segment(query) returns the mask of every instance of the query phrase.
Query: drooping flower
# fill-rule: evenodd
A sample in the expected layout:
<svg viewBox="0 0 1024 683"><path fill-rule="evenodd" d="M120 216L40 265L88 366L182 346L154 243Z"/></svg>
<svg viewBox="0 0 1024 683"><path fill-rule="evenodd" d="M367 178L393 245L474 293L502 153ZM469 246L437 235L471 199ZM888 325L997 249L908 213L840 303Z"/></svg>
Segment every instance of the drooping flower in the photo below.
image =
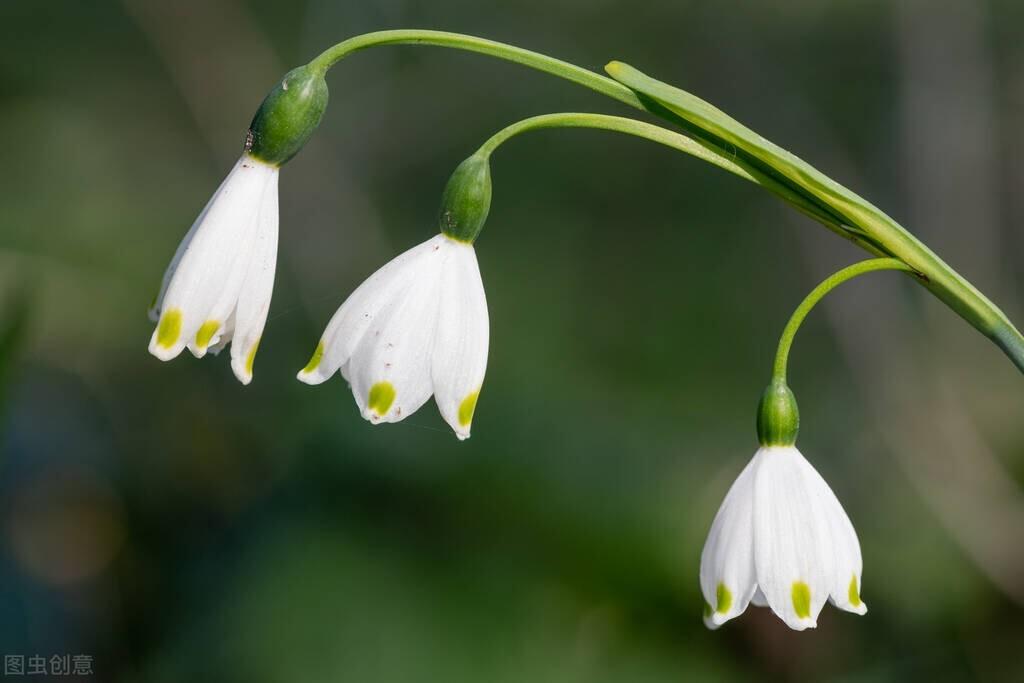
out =
<svg viewBox="0 0 1024 683"><path fill-rule="evenodd" d="M291 70L266 97L251 122L243 154L186 234L165 273L159 293L149 313L156 324L148 350L161 361L175 358L186 346L198 359L209 351L216 353L231 341L231 364L234 374L244 384L251 382L254 359L268 314L275 274L278 237L278 169L295 156L316 129L326 106L328 94L322 71L306 66Z"/></svg>
<svg viewBox="0 0 1024 683"><path fill-rule="evenodd" d="M491 201L491 182L488 156L477 153L463 161L454 171L444 190L439 218L440 234L403 253L374 273L350 295L331 319L307 366L298 373L298 379L308 384L320 384L339 371L349 383L362 416L373 423L401 421L417 410L433 395L443 417L461 440L469 437L471 424L486 370L489 342L489 321L485 294L473 245L486 220Z"/></svg>
<svg viewBox="0 0 1024 683"><path fill-rule="evenodd" d="M278 167L259 160L245 152L198 217L180 245L165 274L160 292L150 315L158 323L149 343L149 351L160 360L171 360L187 347L198 359L209 351L216 353L232 340L231 364L234 374L245 385L251 381L254 358L268 313L275 274L278 233Z"/></svg>
<svg viewBox="0 0 1024 683"><path fill-rule="evenodd" d="M862 562L859 543L852 524L830 487L795 447L764 447L759 450L731 487L714 520L701 557L700 583L707 606L704 622L713 629L744 612L749 602L770 608L793 629L800 630L816 626L816 619L826 600L847 611L864 614L867 608L860 597Z"/></svg>
<svg viewBox="0 0 1024 683"><path fill-rule="evenodd" d="M410 416L433 395L441 413L460 439L469 438L472 418L485 374L489 343L489 325L486 299L473 244L441 234L403 253L374 273L349 296L329 323L308 365L298 373L298 379L308 384L320 384L338 371L350 383L354 397L364 417L371 422L396 422Z"/></svg>
<svg viewBox="0 0 1024 683"><path fill-rule="evenodd" d="M860 596L862 559L859 542L852 524L830 487L794 445L798 421L795 401L787 387L772 384L763 400L758 424L762 445L731 487L714 520L701 556L700 583L705 602L705 624L712 629L743 613L748 605L769 606L788 626L798 631L815 627L818 616L826 601L846 611L864 615L866 607Z"/></svg>

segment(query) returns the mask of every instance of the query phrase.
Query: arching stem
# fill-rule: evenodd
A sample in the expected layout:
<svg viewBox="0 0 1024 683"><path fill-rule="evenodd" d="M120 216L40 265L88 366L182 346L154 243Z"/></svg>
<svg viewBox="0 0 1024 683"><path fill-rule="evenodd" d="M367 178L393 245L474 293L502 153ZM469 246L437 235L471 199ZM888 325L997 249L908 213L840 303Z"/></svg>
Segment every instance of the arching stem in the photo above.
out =
<svg viewBox="0 0 1024 683"><path fill-rule="evenodd" d="M416 29L402 29L374 32L352 37L327 49L309 63L311 68L323 74L341 60L354 53L373 47L393 45L423 45L468 51L493 57L519 64L574 82L639 110L652 111L650 105L630 88L609 77L546 55L503 43L473 36L450 32ZM775 174L765 170L736 155L732 145L722 146L711 140L702 139L690 148L702 147L705 153L695 155L726 170L742 169L741 176L771 191L802 213L818 221L831 231L875 255L886 255L873 242L862 237L842 217L820 202L794 189ZM662 116L663 112L653 110L654 115Z"/></svg>
<svg viewBox="0 0 1024 683"><path fill-rule="evenodd" d="M353 37L328 48L308 65L321 72L325 72L340 60L351 54L371 47L389 45L426 45L464 50L499 58L533 68L565 79L584 86L636 108L643 109L641 101L631 89L606 76L549 56L514 46L469 35L440 31L409 29L373 32Z"/></svg>
<svg viewBox="0 0 1024 683"><path fill-rule="evenodd" d="M327 49L308 65L322 74L344 57L370 47L388 45L430 45L474 52L521 64L565 79L681 126L710 156L698 156L730 170L723 160L742 170L746 177L775 193L797 209L874 255L897 258L922 275L919 282L986 336L993 340L1024 373L1024 337L992 302L905 229L878 209L801 160L771 143L702 100L649 77L627 65L614 61L606 67L614 79L542 54L487 39L455 33L412 29L374 32L350 38Z"/></svg>
<svg viewBox="0 0 1024 683"><path fill-rule="evenodd" d="M625 117L591 113L566 112L540 115L519 121L497 132L480 147L476 154L488 157L501 145L519 134L530 131L554 128L586 128L610 131L634 136L654 142L688 154L772 191L795 208L845 237L850 236L833 218L817 206L768 175L752 172L743 166L684 135L656 125Z"/></svg>
<svg viewBox="0 0 1024 683"><path fill-rule="evenodd" d="M882 270L897 270L916 274L913 268L898 259L892 258L878 258L859 262L837 271L822 282L809 293L793 313L786 325L780 338L773 367L773 382L779 381L785 385L787 370L788 356L795 336L802 323L813 307L826 295L841 284L866 273Z"/></svg>

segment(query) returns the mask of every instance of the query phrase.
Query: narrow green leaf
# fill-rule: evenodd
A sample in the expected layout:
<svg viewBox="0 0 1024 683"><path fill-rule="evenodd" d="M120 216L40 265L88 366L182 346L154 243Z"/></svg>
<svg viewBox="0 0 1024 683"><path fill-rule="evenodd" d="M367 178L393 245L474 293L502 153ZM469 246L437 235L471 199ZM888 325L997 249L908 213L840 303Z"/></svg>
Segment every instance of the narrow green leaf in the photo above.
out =
<svg viewBox="0 0 1024 683"><path fill-rule="evenodd" d="M834 212L848 224L859 225L866 216L871 216L869 222L895 223L891 218L865 200L791 153L766 139L707 102L687 92L656 80L621 62L612 62L605 68L611 76L636 92L653 100L695 127L699 133L724 143L724 147L733 154L751 158L810 194Z"/></svg>
<svg viewBox="0 0 1024 683"><path fill-rule="evenodd" d="M652 78L622 62L612 62L605 67L610 76L635 92L648 111L678 125L699 141L774 180L815 209L803 212L834 230L838 224L847 237L869 252L899 258L920 274L918 281L977 329L994 341L1010 358L1019 369L1024 373L1024 337L998 308L922 243L881 210L791 153L766 139L707 102L689 93ZM821 214L834 218L831 225L821 218Z"/></svg>

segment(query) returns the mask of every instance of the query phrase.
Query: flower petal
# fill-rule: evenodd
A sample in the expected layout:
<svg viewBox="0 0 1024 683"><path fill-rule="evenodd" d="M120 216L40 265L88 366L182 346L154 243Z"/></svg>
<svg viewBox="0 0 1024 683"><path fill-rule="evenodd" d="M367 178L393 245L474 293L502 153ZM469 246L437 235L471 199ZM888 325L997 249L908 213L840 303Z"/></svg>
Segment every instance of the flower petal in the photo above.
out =
<svg viewBox="0 0 1024 683"><path fill-rule="evenodd" d="M807 474L807 470L814 471L795 447L767 447L760 449L755 457L759 461L754 479L754 554L757 583L771 609L792 628L798 630L816 626L816 619L828 597L834 577L834 559L828 521L822 517L815 482Z"/></svg>
<svg viewBox="0 0 1024 683"><path fill-rule="evenodd" d="M242 234L237 245L233 261L227 265L219 286L219 293L214 303L205 314L205 318L193 338L187 341L187 347L196 358L203 358L211 345L226 344L232 337L224 334L226 320L236 312L240 299L245 296L246 288L253 284L248 275L256 258L264 258L266 254L258 253L259 244L267 232L264 224L267 220L266 212L267 194L273 190L273 222L276 236L277 206L276 201L277 171L275 170L264 185L262 196L258 200L259 208L250 226ZM276 259L276 239L275 235L275 251L270 254L272 270ZM269 307L269 294L266 302Z"/></svg>
<svg viewBox="0 0 1024 683"><path fill-rule="evenodd" d="M730 488L714 519L701 555L700 576L701 589L707 606L704 623L713 629L744 612L755 591L753 504L756 456L746 466Z"/></svg>
<svg viewBox="0 0 1024 683"><path fill-rule="evenodd" d="M385 314L408 290L421 272L424 259L432 253L440 250L444 237L439 235L404 252L377 270L348 297L329 322L309 363L298 373L297 378L308 384L320 384L349 363L356 348L372 324Z"/></svg>
<svg viewBox="0 0 1024 683"><path fill-rule="evenodd" d="M434 393L431 378L431 360L438 315L441 275L452 250L440 244L438 249L431 249L416 261L415 277L401 299L390 303L375 317L356 347L347 367L342 366L342 373L350 379L354 396L364 417L372 422L397 422L416 411Z"/></svg>
<svg viewBox="0 0 1024 683"><path fill-rule="evenodd" d="M489 347L489 322L486 298L474 248L470 245L449 240L452 253L442 275L439 307L432 366L432 378L436 402L442 415L461 440L469 437L472 419L485 374Z"/></svg>
<svg viewBox="0 0 1024 683"><path fill-rule="evenodd" d="M162 296L158 296L159 322L151 338L149 351L163 361L177 356L186 345L192 343L201 327L210 320L209 314L219 301L236 299L242 278L231 279L230 275L239 259L244 259L257 229L254 225L267 182L277 173L276 168L243 154L188 233L168 270L169 280Z"/></svg>
<svg viewBox="0 0 1024 683"><path fill-rule="evenodd" d="M163 303L167 289L175 273L182 258L187 251L198 227L201 225L211 206L215 202L223 187L231 176L229 174L215 192L191 226L185 236L179 244L171 261L164 273L159 291L148 312L149 319L154 323L159 321L163 307Z"/></svg>
<svg viewBox="0 0 1024 683"><path fill-rule="evenodd" d="M828 526L833 554L833 576L830 588L829 602L841 609L858 614L866 614L867 608L860 596L860 585L862 569L862 559L860 545L854 528L841 504L828 484L810 464L805 461L805 475L812 488L817 491L819 516L824 517Z"/></svg>
<svg viewBox="0 0 1024 683"><path fill-rule="evenodd" d="M207 352L215 356L219 354L231 341L234 330L234 312L228 318L218 329L211 339L207 348Z"/></svg>
<svg viewBox="0 0 1024 683"><path fill-rule="evenodd" d="M218 200L226 186L236 177L235 171L246 157L243 155L221 183L216 190L193 223L183 239L179 244L174 255L163 276L160 289L148 313L150 321L157 322L163 309L163 302L168 288L182 258L188 250L193 238L199 227L203 224L210 209Z"/></svg>
<svg viewBox="0 0 1024 683"><path fill-rule="evenodd" d="M276 172L267 184L258 219L258 232L254 241L245 276L234 312L234 334L231 351L231 365L236 378L245 385L251 381L255 352L263 333L272 296L276 267L279 226L278 191L278 176Z"/></svg>

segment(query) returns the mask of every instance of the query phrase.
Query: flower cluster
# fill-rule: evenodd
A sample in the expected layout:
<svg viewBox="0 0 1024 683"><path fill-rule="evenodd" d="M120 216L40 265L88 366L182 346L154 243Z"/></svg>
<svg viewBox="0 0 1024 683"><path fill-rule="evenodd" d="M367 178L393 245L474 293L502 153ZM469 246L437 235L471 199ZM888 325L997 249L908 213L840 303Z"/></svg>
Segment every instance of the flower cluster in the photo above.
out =
<svg viewBox="0 0 1024 683"><path fill-rule="evenodd" d="M490 207L491 188L488 158L474 155L458 166L445 189L439 222L441 233L402 254L375 272L343 303L329 323L310 361L297 377L307 384L320 384L338 372L349 382L362 415L371 422L396 422L410 416L433 395L441 413L460 439L468 439L487 364L489 333L487 304L473 243L482 228ZM318 122L327 98L320 74L301 68L289 73L262 105L251 126L245 152L186 234L169 266L150 315L156 324L148 350L160 360L174 359L186 347L197 357L218 352L231 342L232 371L243 384L251 382L255 357L269 309L275 274L279 216L277 186L280 166L295 155Z"/></svg>
<svg viewBox="0 0 1024 683"><path fill-rule="evenodd" d="M468 439L487 364L489 341L488 309L474 245L488 214L491 192L488 152L483 148L458 166L445 189L439 221L440 233L403 253L372 274L343 303L328 324L299 380L308 384L320 384L338 373L348 382L362 415L372 423L397 422L411 415L432 397L459 439ZM705 601L705 623L712 629L743 613L749 604L769 607L792 629L813 628L826 600L844 610L864 615L867 609L860 597L862 557L854 527L831 489L795 446L799 420L795 399L785 382L785 356L793 333L784 333L774 379L762 398L758 416L759 449L728 492L714 520L700 559L700 585ZM172 360L187 347L197 358L231 345L231 368L243 385L252 381L254 360L268 315L274 281L278 238L278 168L297 153L319 122L328 98L322 71L306 66L289 73L263 103L251 125L245 151L187 233L168 267L151 314L156 324L148 348L159 360Z"/></svg>

